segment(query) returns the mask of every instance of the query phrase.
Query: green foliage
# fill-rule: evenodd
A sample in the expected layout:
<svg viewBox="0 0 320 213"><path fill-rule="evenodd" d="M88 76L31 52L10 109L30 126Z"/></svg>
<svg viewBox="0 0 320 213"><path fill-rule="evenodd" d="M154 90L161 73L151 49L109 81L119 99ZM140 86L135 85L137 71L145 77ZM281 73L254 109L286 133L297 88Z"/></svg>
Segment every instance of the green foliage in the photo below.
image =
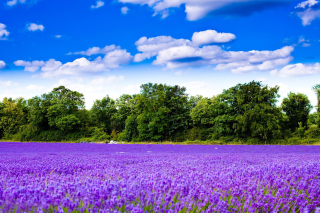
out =
<svg viewBox="0 0 320 213"><path fill-rule="evenodd" d="M201 131L199 127L194 127L191 129L190 130L188 134L188 140L192 141L199 140L200 140L201 136Z"/></svg>
<svg viewBox="0 0 320 213"><path fill-rule="evenodd" d="M307 138L318 138L320 135L320 128L317 128L319 127L315 124L311 124L313 125L310 125L308 130L305 131L305 136L306 134Z"/></svg>
<svg viewBox="0 0 320 213"><path fill-rule="evenodd" d="M103 128L104 130L107 134L111 134L113 128L112 125L112 119L113 115L117 112L115 101L108 96L105 97L101 99L103 100L96 100L93 105L90 111L91 111L91 118L93 122L97 126Z"/></svg>
<svg viewBox="0 0 320 213"><path fill-rule="evenodd" d="M103 130L103 128L93 127L93 130L91 136L92 139L88 140L85 141L106 141L111 139L111 136L106 134Z"/></svg>
<svg viewBox="0 0 320 213"><path fill-rule="evenodd" d="M8 135L15 134L19 129L22 124L23 126L24 120L24 115L25 115L22 109L18 107L17 103L12 102L5 98L3 100L3 106L0 112L1 114L0 124L0 128L2 131L3 135Z"/></svg>
<svg viewBox="0 0 320 213"><path fill-rule="evenodd" d="M117 140L123 142L121 141L126 141L126 136L125 138L126 134L125 130L122 131L122 132L118 134L118 136Z"/></svg>
<svg viewBox="0 0 320 213"><path fill-rule="evenodd" d="M213 138L220 138L225 142L232 141L233 137L242 138L257 138L262 141L280 137L281 133L280 121L284 118L276 104L277 100L279 87L270 88L261 84L262 83L253 81L247 84L239 84L236 86L223 91L223 93L210 99L206 98L201 99L191 111L191 117L195 126L207 129L208 133L209 134L213 133Z"/></svg>
<svg viewBox="0 0 320 213"><path fill-rule="evenodd" d="M290 92L287 98L284 98L281 105L281 109L285 112L288 118L287 127L294 131L299 127L299 123L301 122L303 126L307 126L308 117L310 112L312 108L312 106L308 98L305 94L297 93L298 94L292 93Z"/></svg>
<svg viewBox="0 0 320 213"><path fill-rule="evenodd" d="M124 137L126 142L131 141L136 141L139 136L137 119L135 115L131 115L126 119L125 130L125 135Z"/></svg>
<svg viewBox="0 0 320 213"><path fill-rule="evenodd" d="M309 144L318 143L320 138L319 117L319 112L310 113L312 107L306 95L291 93L283 101L281 107L276 106L278 96L279 86L269 87L259 82L254 81L244 84L240 84L225 90L221 94L210 98L199 96L188 96L184 87L148 83L141 85L140 94L132 95L125 94L114 100L107 95L100 100L96 100L90 110L84 109L84 99L83 94L66 88L62 86L54 88L51 92L34 97L29 100L6 98L0 104L0 137L7 140L24 141L103 141L114 140L132 142L180 142L202 144ZM320 85L315 85L313 89L319 97Z"/></svg>
<svg viewBox="0 0 320 213"><path fill-rule="evenodd" d="M80 122L80 120L74 115L66 115L66 116L58 118L55 122L58 129L60 129L62 131L68 131L66 132L74 131L79 126Z"/></svg>
<svg viewBox="0 0 320 213"><path fill-rule="evenodd" d="M185 92L187 88L176 86L169 86L161 84L150 84L141 85L141 93L136 96L137 105L136 103L138 129L139 133L139 140L144 141L153 141L176 140L179 134L186 133L190 119L190 115L188 103L188 97Z"/></svg>

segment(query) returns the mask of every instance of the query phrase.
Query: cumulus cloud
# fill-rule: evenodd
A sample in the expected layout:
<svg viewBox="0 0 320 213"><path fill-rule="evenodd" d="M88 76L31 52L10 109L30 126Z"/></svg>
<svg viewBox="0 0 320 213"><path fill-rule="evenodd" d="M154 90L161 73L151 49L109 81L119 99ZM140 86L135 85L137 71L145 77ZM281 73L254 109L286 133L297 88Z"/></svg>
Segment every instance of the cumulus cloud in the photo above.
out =
<svg viewBox="0 0 320 213"><path fill-rule="evenodd" d="M89 56L99 54L107 54L109 52L113 51L117 49L121 49L120 48L119 46L112 45L108 45L103 48L98 47L94 47L90 48L85 51L76 52L72 53L68 53L69 55L73 54L78 55L84 55Z"/></svg>
<svg viewBox="0 0 320 213"><path fill-rule="evenodd" d="M6 30L6 25L1 23L0 24L0 40L7 40L8 37L10 33L8 33L10 32Z"/></svg>
<svg viewBox="0 0 320 213"><path fill-rule="evenodd" d="M43 31L44 30L44 26L42 25L38 25L34 23L31 23L27 25L27 29L30 31L37 31L38 30Z"/></svg>
<svg viewBox="0 0 320 213"><path fill-rule="evenodd" d="M150 38L145 37L141 37L138 41L134 42L137 47L138 51L142 52L143 53L139 53L134 56L134 61L136 62L140 62L146 59L150 59L151 57L155 56L161 51L169 48L172 47L184 45L192 45L190 40L184 39L175 39L170 36L160 36L156 37Z"/></svg>
<svg viewBox="0 0 320 213"><path fill-rule="evenodd" d="M79 75L87 73L96 73L106 71L110 69L118 68L121 65L129 63L132 59L132 55L125 50L121 49L117 49L107 53L103 58L99 56L92 61L89 60L84 57L79 58L71 62L66 62L68 63L63 64L59 61L54 60L56 59L51 59L47 61L26 61L20 60L13 62L17 66L23 66L25 71L34 72L40 70L41 72L41 76L46 78L49 77L53 77L65 75L73 76L74 75Z"/></svg>
<svg viewBox="0 0 320 213"><path fill-rule="evenodd" d="M42 61L37 61L37 60L29 62L30 61L18 60L13 63L17 66L22 66L24 67L24 71L34 72L38 70L39 69L41 68L39 67L45 66L46 62Z"/></svg>
<svg viewBox="0 0 320 213"><path fill-rule="evenodd" d="M250 71L269 70L277 68L279 66L287 65L293 58L290 53L295 49L291 46L286 46L280 49L272 51L267 50L263 51L258 51L254 50L245 52L243 51L227 51L216 45L211 45L201 46L213 42L217 43L222 42L227 42L235 39L235 35L228 33L218 33L212 30L194 33L191 41L187 39L175 39L169 36L161 36L150 38L142 37L136 42L137 48L141 53L136 54L133 61L138 62L156 56L156 58L152 63L155 65L160 65L169 68L210 65L215 65L215 70L230 70L235 73L238 73Z"/></svg>
<svg viewBox="0 0 320 213"><path fill-rule="evenodd" d="M122 7L121 10L122 15L123 14L127 14L129 10L129 8L127 7Z"/></svg>
<svg viewBox="0 0 320 213"><path fill-rule="evenodd" d="M191 21L198 20L206 16L207 14L212 13L220 15L248 15L256 11L264 10L265 9L271 7L289 3L291 1L285 0L266 0L262 1L252 0L223 0L225 1L217 0L156 0L118 0L118 2L144 5L148 5L150 7L154 10L154 15L160 14L164 18L169 15L169 8L178 8L182 5L184 5L186 14L187 14L187 19Z"/></svg>
<svg viewBox="0 0 320 213"><path fill-rule="evenodd" d="M309 0L299 3L295 8L295 12L297 15L302 21L303 26L305 26L310 25L312 21L318 18L320 18L320 5L319 1L315 0Z"/></svg>
<svg viewBox="0 0 320 213"><path fill-rule="evenodd" d="M238 73L243 72L259 70L269 70L273 69L278 66L287 64L294 58L290 55L294 48L290 46L287 46L277 50L273 51L255 51L255 50L246 52L242 51L227 51L223 50L218 46L207 46L201 47L181 46L167 49L160 52L153 64L166 66L168 68L172 68L192 66L212 65L216 65L215 70L230 70L234 73Z"/></svg>
<svg viewBox="0 0 320 213"><path fill-rule="evenodd" d="M140 62L146 59L150 59L150 58L159 54L159 52L167 49L172 47L187 46L197 47L205 44L216 43L223 43L228 42L235 39L235 35L228 33L219 33L214 30L207 30L205 31L195 32L192 37L191 41L187 39L175 39L170 36L161 36L149 38L145 37L142 37L134 43L137 47L138 51L142 52L135 55L133 60L136 62Z"/></svg>
<svg viewBox="0 0 320 213"><path fill-rule="evenodd" d="M6 63L4 61L0 60L0 69L4 68L6 65Z"/></svg>
<svg viewBox="0 0 320 213"><path fill-rule="evenodd" d="M98 1L97 0L96 5L91 5L92 10L93 9L96 9L101 7L104 6L105 3L102 1Z"/></svg>
<svg viewBox="0 0 320 213"><path fill-rule="evenodd" d="M271 71L271 75L275 76L284 77L302 76L316 74L320 73L320 63L310 64L306 64L299 63L295 64L291 64L284 67L278 71L279 70L275 70Z"/></svg>
<svg viewBox="0 0 320 213"><path fill-rule="evenodd" d="M205 30L207 31L195 32L192 37L192 42L199 46L212 43L224 43L229 42L237 38L236 37L234 34L230 33L218 33L217 31L213 30Z"/></svg>

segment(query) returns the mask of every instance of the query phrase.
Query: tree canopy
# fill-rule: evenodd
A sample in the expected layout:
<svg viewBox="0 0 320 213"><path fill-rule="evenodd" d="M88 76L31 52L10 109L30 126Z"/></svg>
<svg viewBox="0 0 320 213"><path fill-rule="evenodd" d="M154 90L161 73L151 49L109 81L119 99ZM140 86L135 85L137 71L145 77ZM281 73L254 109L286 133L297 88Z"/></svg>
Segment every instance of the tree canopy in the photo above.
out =
<svg viewBox="0 0 320 213"><path fill-rule="evenodd" d="M310 114L312 106L307 96L301 93L290 93L283 99L281 106L277 105L279 97L279 86L270 87L259 82L253 81L248 83L238 84L213 97L193 96L187 95L185 87L149 83L141 85L139 94L130 95L125 94L114 100L107 95L95 101L89 110L85 109L85 102L83 94L69 89L63 86L55 88L50 92L32 98L28 100L21 98L16 99L6 98L0 103L0 136L5 139L28 141L33 140L48 141L79 140L83 139L96 140L155 141L168 141L205 140L217 140L225 143L233 141L254 141L254 143L273 143L278 140L296 140L290 138L315 138L319 136L319 106L317 106L317 111ZM316 85L311 89L316 92L319 104L320 86Z"/></svg>

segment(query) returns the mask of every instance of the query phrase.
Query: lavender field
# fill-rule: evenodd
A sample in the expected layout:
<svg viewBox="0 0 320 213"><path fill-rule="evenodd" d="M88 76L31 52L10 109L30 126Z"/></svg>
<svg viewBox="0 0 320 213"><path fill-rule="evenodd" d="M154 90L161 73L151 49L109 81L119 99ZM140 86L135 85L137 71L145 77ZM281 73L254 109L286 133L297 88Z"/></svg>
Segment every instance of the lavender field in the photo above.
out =
<svg viewBox="0 0 320 213"><path fill-rule="evenodd" d="M167 145L123 145L89 144L9 143L0 143L0 212L153 212L285 212L320 212L320 147L316 146L189 146Z"/></svg>

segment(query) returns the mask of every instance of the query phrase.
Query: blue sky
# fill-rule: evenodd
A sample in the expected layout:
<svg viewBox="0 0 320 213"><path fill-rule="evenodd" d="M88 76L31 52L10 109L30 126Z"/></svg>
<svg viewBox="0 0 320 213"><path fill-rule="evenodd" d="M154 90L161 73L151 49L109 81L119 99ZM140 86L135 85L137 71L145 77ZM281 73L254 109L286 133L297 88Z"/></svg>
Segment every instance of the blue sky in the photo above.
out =
<svg viewBox="0 0 320 213"><path fill-rule="evenodd" d="M301 92L307 94L312 103L316 105L316 98L311 89L313 85L319 83L320 63L320 1L314 0L206 0L84 0L2 0L0 6L0 97L21 97L29 98L50 91L56 86L64 85L85 95L87 108L90 108L95 99L100 99L106 95L116 98L125 93L132 94L139 92L139 84L150 82L186 86L188 94L210 96L215 95L232 86L258 79L271 86L279 85L282 98L289 92Z"/></svg>

